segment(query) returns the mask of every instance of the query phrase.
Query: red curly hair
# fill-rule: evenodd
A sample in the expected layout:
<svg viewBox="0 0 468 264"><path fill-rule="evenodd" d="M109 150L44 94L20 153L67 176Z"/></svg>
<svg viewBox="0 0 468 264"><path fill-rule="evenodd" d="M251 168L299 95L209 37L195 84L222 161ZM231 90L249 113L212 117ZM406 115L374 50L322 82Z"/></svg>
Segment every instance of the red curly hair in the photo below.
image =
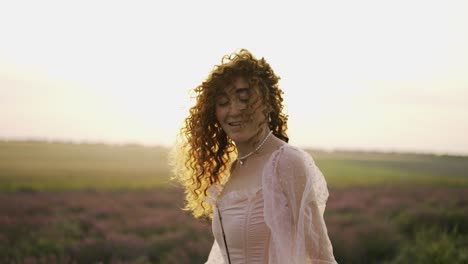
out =
<svg viewBox="0 0 468 264"><path fill-rule="evenodd" d="M283 112L283 92L278 85L279 78L264 58L256 59L246 48L239 51L223 57L220 65L216 65L205 81L194 89L196 95L196 104L190 108L189 113L178 135L178 142L171 155L171 161L174 174L172 178L181 183L185 189L186 203L183 209L191 211L196 218L203 217L211 218L213 209L211 205L205 201L208 187L215 183L221 183L226 180L236 149L234 144L222 129L218 122L215 114L216 106L216 97L221 93L238 77L245 78L259 97L262 103L267 106L264 111L269 118L268 126L275 136L286 142L290 139L286 135L287 125L287 116ZM250 107L251 111L255 110Z"/></svg>

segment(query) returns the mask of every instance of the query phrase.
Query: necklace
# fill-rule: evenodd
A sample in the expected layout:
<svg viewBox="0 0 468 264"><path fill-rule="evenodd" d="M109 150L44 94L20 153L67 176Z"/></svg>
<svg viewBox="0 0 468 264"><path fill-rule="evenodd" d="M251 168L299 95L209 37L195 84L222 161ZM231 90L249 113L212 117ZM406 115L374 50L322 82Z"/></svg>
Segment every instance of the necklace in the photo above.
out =
<svg viewBox="0 0 468 264"><path fill-rule="evenodd" d="M270 131L263 140L257 147L256 149L249 153L241 157L239 157L238 156L237 161L239 161L240 165L243 165L245 159L249 157L258 151L264 144L268 138L273 132L271 129Z"/></svg>

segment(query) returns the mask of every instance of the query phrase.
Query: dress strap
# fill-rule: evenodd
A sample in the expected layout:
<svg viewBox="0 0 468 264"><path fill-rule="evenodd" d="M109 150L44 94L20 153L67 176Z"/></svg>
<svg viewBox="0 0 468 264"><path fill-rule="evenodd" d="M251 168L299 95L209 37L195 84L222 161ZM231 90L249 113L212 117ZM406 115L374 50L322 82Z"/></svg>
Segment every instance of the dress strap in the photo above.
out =
<svg viewBox="0 0 468 264"><path fill-rule="evenodd" d="M228 259L228 263L231 264L230 256L229 251L227 245L226 238L223 226L221 214L219 209L218 206L216 206L219 218L222 231L224 243Z"/></svg>

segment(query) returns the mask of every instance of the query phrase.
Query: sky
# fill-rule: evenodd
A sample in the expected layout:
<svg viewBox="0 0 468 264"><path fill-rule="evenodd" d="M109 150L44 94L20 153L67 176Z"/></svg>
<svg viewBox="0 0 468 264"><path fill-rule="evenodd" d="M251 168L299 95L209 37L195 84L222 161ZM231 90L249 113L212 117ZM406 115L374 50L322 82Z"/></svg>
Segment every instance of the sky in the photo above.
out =
<svg viewBox="0 0 468 264"><path fill-rule="evenodd" d="M273 1L45 1L0 1L0 139L40 139L52 141L99 142L122 144L130 143L171 146L193 100L191 90L201 83L224 55L246 48L259 58L264 57L281 78L280 85L284 92L286 112L289 116L288 134L292 145L330 150L341 149L376 151L394 151L468 155L468 8L468 1Z"/></svg>

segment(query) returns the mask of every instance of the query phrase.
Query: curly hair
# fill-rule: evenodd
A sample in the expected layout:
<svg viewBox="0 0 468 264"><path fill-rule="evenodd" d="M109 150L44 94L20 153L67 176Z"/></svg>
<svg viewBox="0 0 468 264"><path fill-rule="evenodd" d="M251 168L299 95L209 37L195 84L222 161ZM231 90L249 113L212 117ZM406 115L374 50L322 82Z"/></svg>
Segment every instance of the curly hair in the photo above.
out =
<svg viewBox="0 0 468 264"><path fill-rule="evenodd" d="M172 179L181 183L185 190L185 210L191 211L195 218L204 217L212 218L213 209L212 205L206 202L207 190L213 183L222 183L226 180L231 167L233 158L237 151L234 144L222 129L216 118L216 97L221 93L238 77L244 77L259 97L262 103L267 106L264 111L269 118L268 125L275 136L286 142L290 139L286 135L288 117L283 112L283 92L278 85L279 79L264 58L256 59L247 49L242 49L237 53L223 56L220 65L216 65L205 81L194 89L197 96L195 105L190 108L188 116L179 132L176 144L171 155L171 164L173 168L173 174ZM251 112L257 110L250 107Z"/></svg>

